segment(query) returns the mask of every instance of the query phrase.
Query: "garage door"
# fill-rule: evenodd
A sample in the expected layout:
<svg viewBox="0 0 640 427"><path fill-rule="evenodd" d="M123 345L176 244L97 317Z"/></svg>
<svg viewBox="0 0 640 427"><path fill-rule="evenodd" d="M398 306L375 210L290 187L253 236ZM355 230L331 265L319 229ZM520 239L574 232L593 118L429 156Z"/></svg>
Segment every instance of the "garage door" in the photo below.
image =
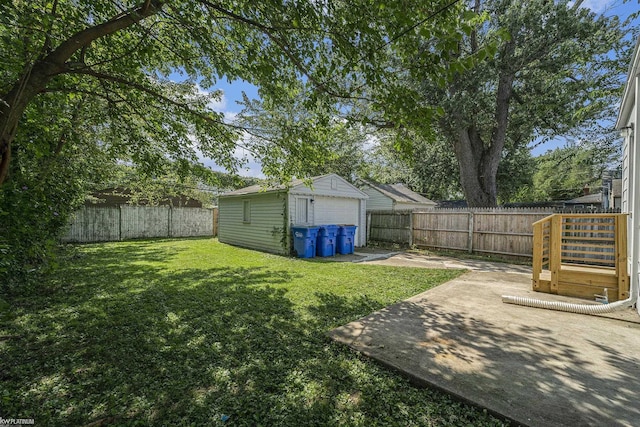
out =
<svg viewBox="0 0 640 427"><path fill-rule="evenodd" d="M359 220L359 200L355 199L328 197L315 197L314 204L314 223L318 225L323 224L352 224L360 227ZM357 237L358 233L356 232L355 244L360 245Z"/></svg>

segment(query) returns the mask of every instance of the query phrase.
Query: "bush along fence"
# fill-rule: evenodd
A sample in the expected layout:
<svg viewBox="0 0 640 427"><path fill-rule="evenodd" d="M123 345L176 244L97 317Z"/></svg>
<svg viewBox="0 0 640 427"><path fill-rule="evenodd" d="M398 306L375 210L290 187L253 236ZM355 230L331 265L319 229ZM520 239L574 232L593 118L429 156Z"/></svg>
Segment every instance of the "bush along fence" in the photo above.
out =
<svg viewBox="0 0 640 427"><path fill-rule="evenodd" d="M119 205L121 206L99 207L85 206L78 210L71 221L68 231L62 238L62 242L78 242L82 243L106 241L116 241L143 238L180 237L213 236L217 235L217 209L197 208L179 208L168 206L139 206Z"/></svg>
<svg viewBox="0 0 640 427"><path fill-rule="evenodd" d="M493 254L531 258L533 251L533 223L553 214L556 210L547 208L492 208L488 209L436 209L428 211L370 211L367 216L367 242L389 243L428 248L466 251L470 253Z"/></svg>

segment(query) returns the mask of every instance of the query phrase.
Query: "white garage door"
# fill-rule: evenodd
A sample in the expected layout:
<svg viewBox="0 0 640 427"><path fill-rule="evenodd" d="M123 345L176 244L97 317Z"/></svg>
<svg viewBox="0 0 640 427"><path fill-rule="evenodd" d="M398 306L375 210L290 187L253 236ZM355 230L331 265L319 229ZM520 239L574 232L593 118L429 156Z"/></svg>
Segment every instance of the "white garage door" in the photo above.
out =
<svg viewBox="0 0 640 427"><path fill-rule="evenodd" d="M355 199L328 197L315 197L314 204L314 222L316 225L329 224L351 224L360 227L359 220L359 200ZM357 237L358 233L356 232L355 244L359 246L359 241Z"/></svg>

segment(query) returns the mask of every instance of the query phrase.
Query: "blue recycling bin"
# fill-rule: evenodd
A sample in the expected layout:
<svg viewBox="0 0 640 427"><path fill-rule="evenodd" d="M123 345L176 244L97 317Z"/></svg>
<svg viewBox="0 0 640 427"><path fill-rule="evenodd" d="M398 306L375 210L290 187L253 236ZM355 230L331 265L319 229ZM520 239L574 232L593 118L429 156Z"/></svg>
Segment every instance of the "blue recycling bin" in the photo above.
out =
<svg viewBox="0 0 640 427"><path fill-rule="evenodd" d="M311 258L315 256L316 252L316 242L318 231L318 227L298 226L292 228L293 239L294 247L294 251L297 257L302 258Z"/></svg>
<svg viewBox="0 0 640 427"><path fill-rule="evenodd" d="M322 257L335 256L336 252L336 238L338 227L337 225L320 225L319 228L316 245L316 255Z"/></svg>
<svg viewBox="0 0 640 427"><path fill-rule="evenodd" d="M337 248L336 250L338 254L353 254L354 250L355 234L357 226L355 225L342 225L338 227L337 236Z"/></svg>

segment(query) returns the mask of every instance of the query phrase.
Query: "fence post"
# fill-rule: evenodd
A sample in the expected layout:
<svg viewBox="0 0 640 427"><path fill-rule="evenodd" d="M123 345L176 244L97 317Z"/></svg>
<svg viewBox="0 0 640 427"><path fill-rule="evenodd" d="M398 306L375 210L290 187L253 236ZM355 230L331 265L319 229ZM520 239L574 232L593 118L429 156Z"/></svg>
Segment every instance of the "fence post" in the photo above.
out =
<svg viewBox="0 0 640 427"><path fill-rule="evenodd" d="M539 279L542 268L543 246L543 223L537 223L533 225L533 247L532 278L533 290L538 290L540 285Z"/></svg>
<svg viewBox="0 0 640 427"><path fill-rule="evenodd" d="M408 241L409 247L412 247L413 245L413 212L409 212L409 237Z"/></svg>
<svg viewBox="0 0 640 427"><path fill-rule="evenodd" d="M629 284L627 266L627 219L625 214L617 214L614 216L615 220L615 242L616 264L616 271L618 279L618 300L623 300L629 298Z"/></svg>
<svg viewBox="0 0 640 427"><path fill-rule="evenodd" d="M167 218L168 216L167 233L167 237L172 237L172 205L169 205L168 207L168 211Z"/></svg>
<svg viewBox="0 0 640 427"><path fill-rule="evenodd" d="M365 245L369 242L370 238L371 228L371 217L372 215L370 210L369 212L367 212L366 232L366 240Z"/></svg>
<svg viewBox="0 0 640 427"><path fill-rule="evenodd" d="M118 240L121 241L122 241L122 205L118 205Z"/></svg>
<svg viewBox="0 0 640 427"><path fill-rule="evenodd" d="M563 217L559 213L552 216L550 227L549 252L549 262L551 273L551 278L550 289L551 293L558 294L558 285L562 259L562 227Z"/></svg>
<svg viewBox="0 0 640 427"><path fill-rule="evenodd" d="M468 214L468 251L470 254L473 253L473 239L474 219L474 215L472 211L471 210Z"/></svg>

